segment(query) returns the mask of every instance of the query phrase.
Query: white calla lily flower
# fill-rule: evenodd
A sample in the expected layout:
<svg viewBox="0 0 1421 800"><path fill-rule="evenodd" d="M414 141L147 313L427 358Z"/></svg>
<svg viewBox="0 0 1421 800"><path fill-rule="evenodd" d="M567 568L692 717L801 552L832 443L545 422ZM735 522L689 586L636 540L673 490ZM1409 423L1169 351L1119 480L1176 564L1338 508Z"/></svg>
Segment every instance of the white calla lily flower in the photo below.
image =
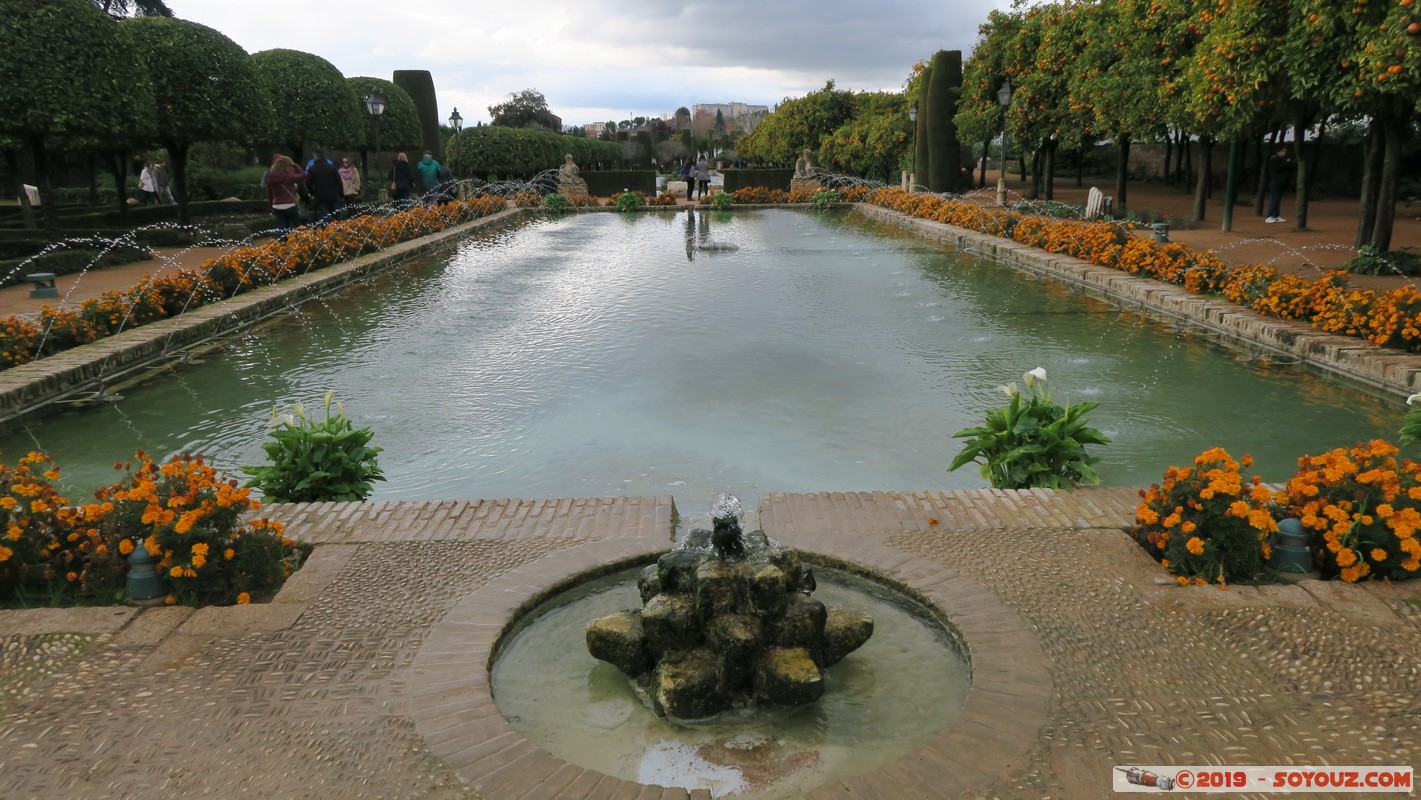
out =
<svg viewBox="0 0 1421 800"><path fill-rule="evenodd" d="M268 428L276 428L284 426L291 427L295 427L295 418L290 414L280 414L274 413Z"/></svg>
<svg viewBox="0 0 1421 800"><path fill-rule="evenodd" d="M1406 401L1407 405L1415 405L1419 401L1421 401L1421 393L1417 393L1409 396Z"/></svg>
<svg viewBox="0 0 1421 800"><path fill-rule="evenodd" d="M1006 385L1000 385L996 388L1008 397L1015 396L1018 392L1016 383L1013 382Z"/></svg>
<svg viewBox="0 0 1421 800"><path fill-rule="evenodd" d="M1045 381L1048 379L1044 368L1038 367L1024 373L1024 378L1026 384L1029 388L1036 380Z"/></svg>

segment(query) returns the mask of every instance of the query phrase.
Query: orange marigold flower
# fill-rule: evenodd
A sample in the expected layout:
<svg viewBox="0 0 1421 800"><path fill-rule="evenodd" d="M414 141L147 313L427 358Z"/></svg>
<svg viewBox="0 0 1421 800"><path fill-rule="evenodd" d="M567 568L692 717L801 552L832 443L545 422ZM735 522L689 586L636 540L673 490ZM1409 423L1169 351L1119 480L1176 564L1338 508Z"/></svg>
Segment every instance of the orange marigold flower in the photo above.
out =
<svg viewBox="0 0 1421 800"><path fill-rule="evenodd" d="M132 553L135 547L132 540L125 538L120 541L118 547L120 554L126 556Z"/></svg>
<svg viewBox="0 0 1421 800"><path fill-rule="evenodd" d="M165 597L165 605L174 605L177 603L177 599L176 595L170 594Z"/></svg>
<svg viewBox="0 0 1421 800"><path fill-rule="evenodd" d="M1197 537L1191 537L1186 543L1186 549L1191 553L1195 555L1201 555L1204 549L1204 543L1202 539L1196 536Z"/></svg>
<svg viewBox="0 0 1421 800"><path fill-rule="evenodd" d="M1388 556L1387 551L1379 547L1373 549L1369 554L1371 560L1378 562L1384 561Z"/></svg>
<svg viewBox="0 0 1421 800"><path fill-rule="evenodd" d="M183 577L183 568L180 566L173 566L169 573L171 577Z"/></svg>
<svg viewBox="0 0 1421 800"><path fill-rule="evenodd" d="M9 548L0 545L0 563L3 563L12 557L14 551Z"/></svg>
<svg viewBox="0 0 1421 800"><path fill-rule="evenodd" d="M7 510L12 510L17 506L18 502L13 496L6 496L0 499L0 508Z"/></svg>
<svg viewBox="0 0 1421 800"><path fill-rule="evenodd" d="M1350 548L1342 547L1337 550L1336 557L1337 564L1342 567L1351 566L1357 562L1357 554Z"/></svg>
<svg viewBox="0 0 1421 800"><path fill-rule="evenodd" d="M251 601L250 593L245 592L237 594L236 603L240 605L249 604Z"/></svg>
<svg viewBox="0 0 1421 800"><path fill-rule="evenodd" d="M223 556L224 560L230 560L234 558L235 554L235 550L232 548L226 548L223 552Z"/></svg>
<svg viewBox="0 0 1421 800"><path fill-rule="evenodd" d="M1186 533L1191 533L1197 529L1197 525L1191 521L1185 521L1181 526L1181 532Z"/></svg>

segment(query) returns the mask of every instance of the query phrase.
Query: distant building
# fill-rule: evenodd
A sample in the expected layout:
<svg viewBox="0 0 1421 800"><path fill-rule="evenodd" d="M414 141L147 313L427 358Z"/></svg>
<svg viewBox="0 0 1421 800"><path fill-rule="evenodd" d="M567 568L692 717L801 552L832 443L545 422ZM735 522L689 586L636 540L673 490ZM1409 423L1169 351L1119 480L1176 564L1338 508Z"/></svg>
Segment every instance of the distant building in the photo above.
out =
<svg viewBox="0 0 1421 800"><path fill-rule="evenodd" d="M599 138L606 126L606 121L598 122L587 123L582 126L583 134L588 138Z"/></svg>
<svg viewBox="0 0 1421 800"><path fill-rule="evenodd" d="M729 133L737 131L748 132L753 129L760 120L769 113L769 107L764 105L755 105L737 102L713 104L696 104L691 107L692 116L691 127L693 133L702 134L714 129L718 112L725 125L725 132Z"/></svg>

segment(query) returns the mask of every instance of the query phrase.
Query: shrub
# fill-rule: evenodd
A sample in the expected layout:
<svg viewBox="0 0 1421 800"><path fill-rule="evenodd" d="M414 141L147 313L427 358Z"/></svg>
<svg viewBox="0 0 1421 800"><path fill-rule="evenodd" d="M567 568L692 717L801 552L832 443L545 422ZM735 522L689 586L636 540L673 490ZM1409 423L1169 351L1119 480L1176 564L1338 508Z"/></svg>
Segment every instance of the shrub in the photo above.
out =
<svg viewBox="0 0 1421 800"><path fill-rule="evenodd" d="M668 191L663 191L646 201L648 205L662 207L678 205L678 196Z"/></svg>
<svg viewBox="0 0 1421 800"><path fill-rule="evenodd" d="M1038 368L1023 375L1029 396L1018 391L1015 383L1000 388L1010 397L1007 407L988 410L985 426L965 429L953 434L953 438L968 439L967 444L950 465L948 471L953 471L973 461L982 461L981 474L996 488L1010 489L1035 488L1070 489L1080 482L1098 483L1099 479L1092 466L1099 459L1086 453L1086 445L1106 445L1110 440L1099 431L1087 425L1087 414L1100 404L1090 401L1063 407L1054 403L1044 370Z"/></svg>
<svg viewBox="0 0 1421 800"><path fill-rule="evenodd" d="M610 200L609 204L615 206L619 212L628 212L642 209L646 206L646 202L640 193L625 189L623 191L614 195Z"/></svg>
<svg viewBox="0 0 1421 800"><path fill-rule="evenodd" d="M1137 507L1135 537L1182 584L1215 582L1221 584L1254 578L1262 571L1270 554L1269 535L1278 529L1271 509L1273 494L1256 475L1245 477L1239 468L1253 466L1249 455L1236 462L1223 448L1213 448L1196 457L1192 467L1171 467L1164 473L1163 482L1140 492L1143 502Z"/></svg>
<svg viewBox="0 0 1421 800"><path fill-rule="evenodd" d="M842 195L837 191L831 190L821 190L814 192L811 198L811 202L817 207L822 209L830 207L834 204L842 201Z"/></svg>
<svg viewBox="0 0 1421 800"><path fill-rule="evenodd" d="M379 449L368 446L374 433L368 428L355 428L339 403L335 415L331 413L333 392L327 392L325 399L325 420L317 420L307 416L300 404L292 405L292 413L283 415L273 412L271 437L275 440L262 445L272 463L264 466L243 467L252 478L248 485L257 488L272 502L358 501L366 499L373 490L373 482L385 480L377 464Z"/></svg>
<svg viewBox="0 0 1421 800"><path fill-rule="evenodd" d="M567 197L560 193L555 192L544 197L542 203L544 209L553 212L561 212L567 210L571 205Z"/></svg>
<svg viewBox="0 0 1421 800"><path fill-rule="evenodd" d="M1342 270L1354 274L1379 275L1395 275L1410 276L1421 275L1421 255L1408 248L1404 248L1389 252L1379 252L1373 244L1365 244L1358 251L1358 255L1343 265Z"/></svg>
<svg viewBox="0 0 1421 800"><path fill-rule="evenodd" d="M258 596L274 592L299 565L300 553L278 521L261 518L243 523L242 515L261 507L235 479L223 481L200 455L178 454L159 466L140 450L134 462L114 465L126 475L116 483L95 493L97 502L81 509L82 515L125 555L141 545L159 562L155 565L172 590L168 603L205 604L243 604Z"/></svg>
<svg viewBox="0 0 1421 800"><path fill-rule="evenodd" d="M726 210L732 207L736 203L733 194L722 191L711 196L709 202L711 208L717 210Z"/></svg>
<svg viewBox="0 0 1421 800"><path fill-rule="evenodd" d="M1305 456L1299 459L1299 472L1286 484L1285 495L1290 510L1309 534L1315 562L1325 578L1337 577L1353 583L1363 578L1394 579L1413 577L1421 567L1421 543L1417 538L1421 525L1421 466L1411 461L1396 462L1397 447L1383 440L1376 440L1347 449L1338 448L1318 456Z"/></svg>

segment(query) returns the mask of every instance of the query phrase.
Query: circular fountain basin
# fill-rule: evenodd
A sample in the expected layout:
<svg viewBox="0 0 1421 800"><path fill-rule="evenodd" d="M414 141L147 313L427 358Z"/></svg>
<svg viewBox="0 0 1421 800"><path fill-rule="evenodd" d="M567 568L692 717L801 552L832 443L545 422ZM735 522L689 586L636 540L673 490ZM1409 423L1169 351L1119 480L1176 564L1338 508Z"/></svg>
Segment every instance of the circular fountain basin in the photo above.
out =
<svg viewBox="0 0 1421 800"><path fill-rule="evenodd" d="M709 796L708 790L647 789L668 779L657 773L643 783L639 769L632 780L605 773L616 766L583 767L527 738L504 714L495 700L492 674L505 648L548 602L594 579L651 563L668 550L669 542L655 538L615 534L609 537L576 542L505 572L462 598L429 632L404 679L408 716L432 755L444 761L461 779L487 797L578 797L589 800L635 797L685 798ZM816 532L811 550L799 547L804 559L870 576L932 610L928 619L943 620L969 658L972 677L959 712L913 751L854 777L830 778L792 796L820 800L852 796L947 798L975 796L1007 778L1025 762L1046 720L1053 689L1042 648L1030 628L987 587L940 565L886 545L879 537L854 531ZM634 706L608 711L610 720L627 713L623 725L651 724L651 711L633 721ZM560 658L587 657L583 642L558 652ZM920 676L899 674L890 681L912 686ZM732 743L752 751L756 742L747 739ZM877 630L860 654L880 638ZM568 709L568 715L588 713L583 709ZM680 765L672 750L666 760ZM792 714L817 712L808 707ZM581 691L589 692L587 675Z"/></svg>
<svg viewBox="0 0 1421 800"><path fill-rule="evenodd" d="M709 791L713 797L797 798L824 782L867 773L916 749L945 727L962 708L970 685L970 668L955 634L926 606L881 582L815 564L816 598L829 607L839 605L866 612L875 619L874 634L866 644L826 671L826 694L817 702L797 708L730 712L696 724L679 724L657 716L620 670L587 654L584 639L587 621L640 605L634 569L591 580L556 595L523 616L499 646L492 672L493 697L505 718L529 740L567 762L638 783Z"/></svg>

